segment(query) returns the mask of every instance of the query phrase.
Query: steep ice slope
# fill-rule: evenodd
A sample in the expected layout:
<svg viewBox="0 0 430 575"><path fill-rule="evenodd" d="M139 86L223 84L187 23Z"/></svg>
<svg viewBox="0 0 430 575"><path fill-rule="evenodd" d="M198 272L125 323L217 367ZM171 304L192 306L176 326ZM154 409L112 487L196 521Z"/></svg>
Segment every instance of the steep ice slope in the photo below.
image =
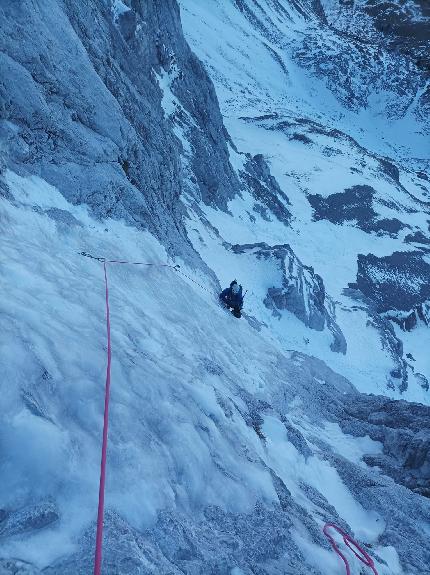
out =
<svg viewBox="0 0 430 575"><path fill-rule="evenodd" d="M267 318L267 310L260 309L261 293L248 301L256 316L265 322L295 349L308 350L351 379L360 390L385 392L428 403L430 363L426 350L430 342L428 327L428 297L418 286L429 283L428 252L429 189L426 173L430 148L420 98L426 85L425 75L407 57L387 51L383 44L366 44L328 27L314 3L266 2L197 2L182 0L180 9L186 35L197 54L203 59L215 84L225 123L240 152L263 155L269 163L271 172L288 198L291 226L280 226L276 218L253 208L252 195L234 199L228 206L235 220L217 212L205 213L221 234L218 245L243 243L289 244L296 255L322 277L335 322L346 339L346 355L330 353L326 335L303 329L287 316ZM202 253L215 249L207 239L201 248L197 236L194 245ZM414 336L401 332L397 324L417 329ZM231 151L231 162L241 171L240 159ZM396 265L396 252L405 252L404 263ZM379 303L384 292L387 302L382 316ZM254 273L249 267L237 265L242 274Z"/></svg>
<svg viewBox="0 0 430 575"><path fill-rule="evenodd" d="M366 388L386 392L386 371L399 368L398 357L378 352L372 365L365 354L379 347L380 331L358 329L352 345L350 324L368 321L371 302L361 300L342 320L347 342L338 323L339 309L324 287L335 293L336 278L321 278L309 259L286 244L287 235L307 222L314 232L313 211L324 216L327 198L312 186L313 204L307 203L299 185L286 188L278 162L279 186L261 156L243 155L234 149L245 140L239 129L233 141L224 128L211 82L183 39L176 2L7 3L2 5L2 44L1 129L0 195L2 323L0 335L1 396L0 441L0 569L5 573L90 573L94 547L105 364L104 290L101 264L78 255L78 251L163 263L175 256L183 274L169 269L109 266L114 357L108 473L104 572L113 574L164 573L269 573L330 574L343 569L320 532L325 521L332 519L366 544L381 574L424 574L430 562L427 543L429 528L429 407L361 393L316 357L323 357ZM307 138L279 118L238 121L266 147L273 132L276 147L297 145L298 157ZM239 322L218 306L217 292L236 273L250 286L245 319ZM324 132L324 115L313 123L292 121L322 139L336 140L357 170L357 145L345 136ZM395 168L361 149L369 178L395 176ZM318 2L293 1L292 15L303 31L314 16ZM376 190L364 212L371 215L372 226L395 217L381 212L386 194ZM415 354L425 339L415 330L407 334ZM386 329L385 346L396 351L397 335ZM368 233L358 226L346 229L341 241L350 243L350 233ZM334 118L340 114L336 100L326 91ZM321 218L318 222L333 233L334 223ZM351 198L362 182L348 182ZM365 356L343 355L346 345ZM309 99L311 117L320 107ZM416 200L411 198L404 206L407 214ZM315 236L315 250L327 235ZM406 397L418 397L411 384ZM384 322L374 309L373 322ZM351 557L354 575L361 570ZM335 272L350 277L339 264Z"/></svg>
<svg viewBox="0 0 430 575"><path fill-rule="evenodd" d="M406 392L405 398L426 401L429 373L428 356L414 345L415 337L398 338L397 326L378 314L377 299L368 296L377 289L372 273L388 266L394 282L401 285L403 270L386 257L398 251L413 251L410 280L418 285L429 278L426 258L428 187L422 165L412 152L423 152L427 143L413 114L420 106L421 72L412 68L406 57L383 54L366 70L372 55L326 26L319 2L250 4L221 2L186 4L183 16L195 39L196 50L204 50L233 140L226 132L211 81L183 38L176 2L123 4L100 2L60 4L53 2L37 4L26 2L2 5L2 114L0 128L6 164L28 174L40 174L74 203L88 203L96 216L124 217L130 224L151 230L173 254L181 254L199 268L205 265L192 248L202 252L183 216L199 220L207 233L211 219L221 217L232 200L237 213L253 220L249 235L238 231L227 218L220 245L265 243L269 246L290 244L284 266L298 271L277 275L279 249L264 252L280 283L254 285L249 298L257 322L274 325L280 337L298 348L323 358L364 390ZM414 298L398 297L383 309L402 326L417 323L420 331L427 318L426 296L418 289ZM378 153L389 150L397 160L422 166L418 175L398 169ZM330 215L331 206L337 202L353 204L364 189L356 210ZM336 274L329 254L340 242L343 252L337 258ZM365 361L377 346L380 352L377 364L369 367ZM352 49L351 69L333 65L338 60L343 62ZM388 149L377 131L395 134ZM379 259L366 261L357 269L358 256L370 253ZM312 266L305 291L302 279L306 266ZM397 121L386 123L387 106L394 106L389 115ZM391 291L390 280L382 287L387 294ZM236 154L236 146L253 155ZM361 79L344 87L350 77ZM365 287L365 302L357 288ZM373 103L369 110L359 108L365 103ZM394 137L402 131L402 145ZM221 250L218 260L230 257ZM400 113L408 105L407 117ZM382 97L375 102L376 89ZM271 173L264 159L271 161Z"/></svg>
<svg viewBox="0 0 430 575"><path fill-rule="evenodd" d="M382 397L359 395L350 384L316 359L296 352L287 352L246 320L238 321L217 306L217 286L209 275L197 277L207 291L190 281L194 272L183 265L183 275L166 268L110 266L109 273L113 345L112 384L104 572L112 574L166 573L340 573L340 566L320 531L325 521L333 519L367 544L381 575L425 573L430 560L426 543L430 508L426 493L426 459L428 455L428 408L390 401ZM2 252L2 324L0 344L2 411L0 521L1 563L2 573L89 573L93 553L105 365L104 290L101 264L78 255L80 250L141 261L166 262L166 251L152 236L114 220L94 221L83 206L71 206L57 190L37 177L23 178L8 170L5 176L11 198L1 202ZM354 574L360 570L351 557ZM227 262L223 273L233 273Z"/></svg>

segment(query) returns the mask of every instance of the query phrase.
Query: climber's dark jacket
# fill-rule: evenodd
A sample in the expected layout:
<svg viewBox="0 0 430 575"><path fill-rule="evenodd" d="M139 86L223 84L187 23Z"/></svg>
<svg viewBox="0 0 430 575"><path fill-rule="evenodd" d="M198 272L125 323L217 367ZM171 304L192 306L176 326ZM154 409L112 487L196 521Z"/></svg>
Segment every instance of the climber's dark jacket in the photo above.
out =
<svg viewBox="0 0 430 575"><path fill-rule="evenodd" d="M222 302L226 305L233 308L237 308L241 309L243 305L243 301L242 288L243 287L239 286L239 292L235 295L232 290L232 286L223 290L219 297Z"/></svg>

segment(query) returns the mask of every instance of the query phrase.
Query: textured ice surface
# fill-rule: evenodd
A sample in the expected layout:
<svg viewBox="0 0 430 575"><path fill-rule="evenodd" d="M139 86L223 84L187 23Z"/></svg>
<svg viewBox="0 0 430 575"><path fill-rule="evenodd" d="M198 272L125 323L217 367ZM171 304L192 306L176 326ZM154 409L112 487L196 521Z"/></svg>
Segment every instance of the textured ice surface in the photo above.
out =
<svg viewBox="0 0 430 575"><path fill-rule="evenodd" d="M386 418L385 398L359 395L349 382L312 357L294 352L286 353L279 340L256 328L245 318L239 322L219 307L211 276L200 275L197 280L209 291L205 291L184 276L168 268L121 266L108 266L113 344L112 387L106 501L105 569L110 573L227 573L236 568L248 574L263 569L268 573L330 573L337 563L320 531L324 521L333 520L369 546L381 573L425 573L429 558L421 525L430 522L429 500L419 494L427 473L423 463L428 456L428 409L423 407L422 424L407 407L392 422ZM168 262L165 250L153 237L117 221L95 222L83 207L70 205L56 190L38 178L22 178L9 172L6 178L15 201L2 203L1 218L3 237L1 288L3 325L0 339L2 411L1 509L0 528L4 573L16 572L85 573L91 570L97 501L105 360L104 290L101 264L77 254L81 249L111 257L153 262ZM60 228L46 212L53 209L66 211L81 224ZM399 464L403 445L413 445L404 467ZM194 271L183 266L182 271L191 278Z"/></svg>
<svg viewBox="0 0 430 575"><path fill-rule="evenodd" d="M380 267L399 251L410 265L420 249L423 270L430 261L426 251L409 240L428 238L428 171L423 72L404 53L391 55L385 44L365 44L326 24L321 4L313 0L180 2L185 38L175 1L22 2L1 4L0 291L0 396L0 573L86 574L92 570L97 500L106 351L103 272L101 264L77 254L83 250L117 259L181 264L181 274L168 268L109 265L113 358L103 572L115 574L340 574L343 568L320 531L326 521L334 521L361 541L375 559L380 575L426 575L429 571L429 407L397 398L429 403L428 303L412 301L413 309L387 305L380 314L378 272L356 280L358 254ZM239 321L218 306L218 292L235 277L247 288L244 318ZM390 272L384 297L415 295L405 281L407 265ZM311 197L324 209L317 220ZM360 565L351 557L353 575L360 574ZM337 211L339 197L348 205Z"/></svg>

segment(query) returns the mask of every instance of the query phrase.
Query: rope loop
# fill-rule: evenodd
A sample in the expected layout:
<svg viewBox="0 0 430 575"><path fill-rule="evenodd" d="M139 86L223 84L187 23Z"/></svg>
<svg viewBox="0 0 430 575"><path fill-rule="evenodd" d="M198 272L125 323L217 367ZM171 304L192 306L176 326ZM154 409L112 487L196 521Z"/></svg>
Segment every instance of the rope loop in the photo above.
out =
<svg viewBox="0 0 430 575"><path fill-rule="evenodd" d="M375 567L373 560L367 552L342 529L333 523L326 523L322 531L329 541L334 550L340 557L343 561L345 565L347 575L351 575L349 563L346 557L339 548L335 540L328 532L331 527L342 536L345 544L363 564L370 568L373 571L374 575L379 575Z"/></svg>

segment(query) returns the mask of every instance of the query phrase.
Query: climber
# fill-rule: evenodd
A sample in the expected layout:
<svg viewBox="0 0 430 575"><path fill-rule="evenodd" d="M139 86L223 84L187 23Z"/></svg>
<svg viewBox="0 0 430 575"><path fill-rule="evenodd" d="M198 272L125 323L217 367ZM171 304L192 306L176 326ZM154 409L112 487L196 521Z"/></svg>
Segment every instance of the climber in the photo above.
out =
<svg viewBox="0 0 430 575"><path fill-rule="evenodd" d="M227 308L232 308L233 315L237 318L241 318L241 310L243 306L242 286L238 284L236 280L234 280L230 283L230 287L223 290L219 297L220 299Z"/></svg>

